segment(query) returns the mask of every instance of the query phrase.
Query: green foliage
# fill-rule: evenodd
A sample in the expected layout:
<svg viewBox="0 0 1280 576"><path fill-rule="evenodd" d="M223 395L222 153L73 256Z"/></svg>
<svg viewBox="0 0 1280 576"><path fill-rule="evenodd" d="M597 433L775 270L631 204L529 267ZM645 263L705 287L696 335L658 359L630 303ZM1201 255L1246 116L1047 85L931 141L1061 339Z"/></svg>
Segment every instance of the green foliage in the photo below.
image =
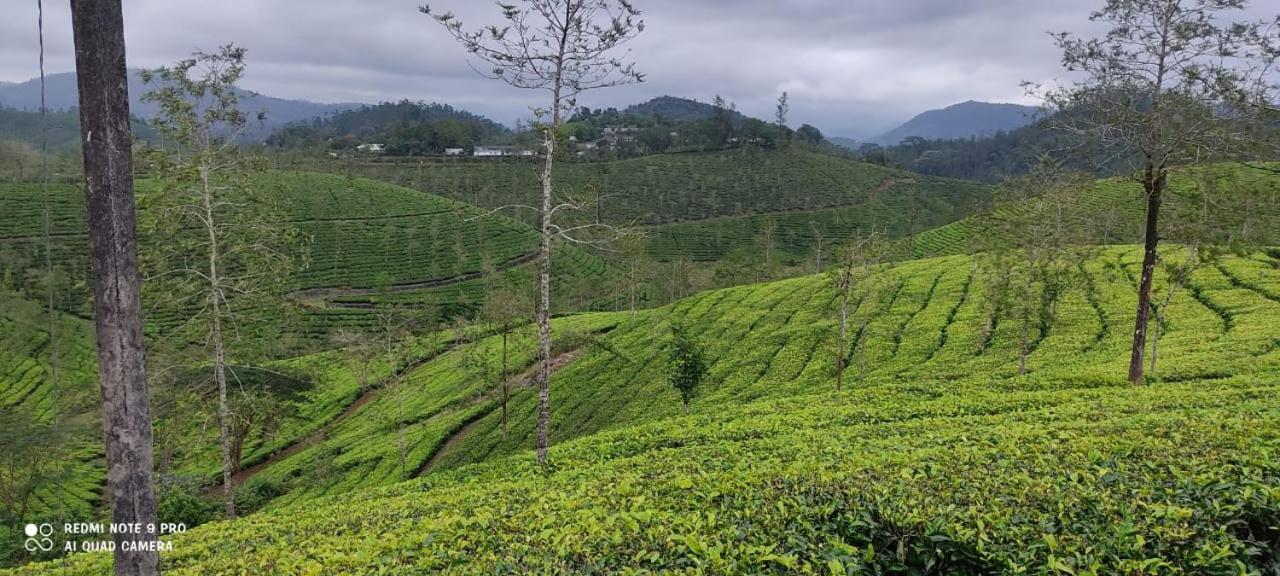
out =
<svg viewBox="0 0 1280 576"><path fill-rule="evenodd" d="M602 215L607 223L655 225L771 213L812 211L861 205L886 190L880 188L888 179L897 181L896 191L918 189L922 198L936 198L937 205L963 206L967 202L981 202L987 188L976 184L923 177L906 172L854 162L799 148L783 151L745 150L657 155L612 162L571 163L559 166L558 185L567 192L579 194L595 185L605 192ZM529 205L537 197L536 178L526 163L506 161L484 162L379 162L315 161L303 163L307 169L365 176L444 196L488 209L515 204ZM583 214L578 217L594 220L595 213Z"/></svg>
<svg viewBox="0 0 1280 576"><path fill-rule="evenodd" d="M476 208L440 197L369 180L313 173L265 171L250 174L246 184L248 208L278 214L310 242L308 267L294 276L288 289L302 302L302 310L286 315L257 307L242 308L245 332L252 335L255 318L271 322L261 339L271 350L286 351L292 347L315 348L340 329L369 329L377 323L370 309L381 302L436 308L443 317L475 314L483 302L485 285L497 281L518 285L532 282L533 264L523 259L536 253L536 234L531 228L499 215L467 221L481 214ZM43 258L41 196L39 184L0 184L0 201L11 207L0 214L0 280L36 299L44 298L35 271ZM52 185L53 263L68 279L58 292L59 308L87 315L87 241L82 190L78 186ZM598 254L573 245L558 245L553 252L553 287L558 297L557 314L584 308L625 308L625 301L606 300L609 284L620 277L617 268ZM152 309L147 318L150 331L172 331L189 311ZM138 180L140 198L156 193L158 181ZM166 246L163 238L141 237L144 252L151 246ZM266 338L267 334L282 332L284 338ZM143 205L141 220L152 220ZM378 294L380 281L391 289Z"/></svg>
<svg viewBox="0 0 1280 576"><path fill-rule="evenodd" d="M883 268L885 296L861 303L871 313L867 383L832 394L833 363L819 352L832 346L836 288L823 276L704 293L656 310L557 319L556 333L595 333L615 351L589 348L553 376L552 467L537 467L531 453L537 399L531 388L513 386L510 431L504 440L489 385L458 368L483 356L498 363L496 340L477 336L410 371L405 383L411 472L400 472L393 398L376 398L326 431L322 441L268 467L255 479L283 493L238 523L215 522L174 538L174 552L163 555L169 573L349 571L489 573L507 571L561 572L1020 573L1134 574L1263 572L1272 563L1278 510L1280 414L1273 400L1280 363L1275 330L1280 283L1274 258L1259 253L1197 270L1179 296L1162 345L1165 365L1152 385L1134 390L1124 376L1138 248L1112 246L1079 265L1081 280L1065 286L1047 334L1028 358L1028 374L1018 375L1018 330L997 326L985 353L977 354L984 320L980 298L986 281L967 256L914 261ZM666 376L674 323L702 344L708 374L686 417ZM108 557L83 555L70 560L69 574L102 572ZM297 359L298 365L341 371L355 366L328 355ZM532 366L534 343L527 332L515 343L513 366ZM450 447L420 480L402 482L448 443ZM337 416L315 411L311 425ZM356 390L351 375L339 389Z"/></svg>
<svg viewBox="0 0 1280 576"><path fill-rule="evenodd" d="M398 102L385 102L345 111L307 123L303 122L291 124L281 128L266 140L268 146L284 149L328 149L349 151L362 143L379 143L385 146L387 155L414 156L443 153L446 148L462 148L468 151L477 145L497 144L509 139L508 130L500 124L445 104L414 102L403 100Z"/></svg>
<svg viewBox="0 0 1280 576"><path fill-rule="evenodd" d="M179 523L184 524L188 527L194 527L208 522L216 517L219 512L218 506L210 501L203 499L190 488L179 486L166 486L157 493L157 517L161 523Z"/></svg>
<svg viewBox="0 0 1280 576"><path fill-rule="evenodd" d="M1184 216L1197 214L1203 210L1206 200L1210 200L1210 218L1167 217L1160 223L1163 238L1173 242L1186 243L1204 235L1201 225L1209 225L1215 242L1230 244L1244 238L1252 245L1269 245L1278 241L1275 227L1266 225L1280 216L1274 199L1280 184L1274 165L1228 163L1175 171L1170 177L1170 192L1165 199L1165 214ZM1105 245L1123 244L1140 241L1143 223L1142 190L1140 183L1119 178L1097 181L1087 186L1079 195L1080 211L1087 215L1083 229L1077 231L1081 243ZM998 244L1004 239L994 224L1005 211L1014 219L1034 207L1029 203L1016 203L996 208L993 212L970 217L923 232L915 237L913 253L917 258L963 253Z"/></svg>
<svg viewBox="0 0 1280 576"><path fill-rule="evenodd" d="M670 360L667 378L670 385L678 391L684 406L687 411L689 404L708 372L701 349L698 344L691 340L685 329L680 324L672 324L671 331L673 340L671 345Z"/></svg>

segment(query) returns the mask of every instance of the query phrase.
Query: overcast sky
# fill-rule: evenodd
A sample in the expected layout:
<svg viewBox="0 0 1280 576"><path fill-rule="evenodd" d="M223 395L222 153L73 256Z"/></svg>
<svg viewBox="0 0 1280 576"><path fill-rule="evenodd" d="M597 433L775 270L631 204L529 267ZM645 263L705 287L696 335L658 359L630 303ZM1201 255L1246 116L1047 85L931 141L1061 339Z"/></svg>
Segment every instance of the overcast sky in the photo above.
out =
<svg viewBox="0 0 1280 576"><path fill-rule="evenodd" d="M648 29L629 46L646 83L589 94L581 103L590 106L623 106L667 93L707 101L720 93L748 114L770 119L777 94L788 90L793 103L792 124L813 123L832 136L870 136L884 131L919 112L964 101L1027 102L1018 84L1023 80L1050 81L1061 76L1058 55L1046 33L1050 30L1091 31L1086 15L1104 0L633 0L644 13ZM449 103L510 124L527 114L535 96L476 76L467 65L464 51L445 37L437 25L417 12L418 0L125 0L126 40L130 67L150 67L173 62L194 50L234 42L249 49L249 70L243 86L267 95L325 102L373 102L406 98ZM37 75L36 0L0 0L5 7L0 22L0 81L25 81ZM46 1L47 71L58 72L74 68L68 1ZM484 0L434 0L436 11L454 10L469 25L497 23L498 9Z"/></svg>

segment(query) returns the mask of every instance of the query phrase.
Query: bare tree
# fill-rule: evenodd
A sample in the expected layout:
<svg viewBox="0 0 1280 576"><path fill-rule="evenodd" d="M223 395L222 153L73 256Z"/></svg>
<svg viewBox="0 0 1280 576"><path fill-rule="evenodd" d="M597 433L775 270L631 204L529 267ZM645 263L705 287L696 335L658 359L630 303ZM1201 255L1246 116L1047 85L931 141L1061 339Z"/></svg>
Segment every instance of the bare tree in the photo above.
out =
<svg viewBox="0 0 1280 576"><path fill-rule="evenodd" d="M373 360L377 357L379 350L375 335L362 330L353 330L343 329L335 333L331 338L332 343L348 352L358 365L357 379L361 394L364 395L368 390L370 366Z"/></svg>
<svg viewBox="0 0 1280 576"><path fill-rule="evenodd" d="M791 108L789 94L784 91L778 99L775 111L775 125L778 135L778 145L784 147L790 144L792 133L787 126Z"/></svg>
<svg viewBox="0 0 1280 576"><path fill-rule="evenodd" d="M537 320L540 342L539 401L537 435L537 459L540 465L546 463L550 415L550 373L551 369L550 288L551 249L554 238L583 243L601 243L601 236L616 237L617 229L598 223L564 226L557 223L556 215L566 210L582 210L586 203L568 198L557 199L553 176L558 133L566 116L576 107L578 96L587 91L643 81L643 75L614 55L619 48L645 29L638 10L627 0L523 0L517 4L500 4L504 23L470 31L451 13L433 14L430 6L422 6L419 11L432 17L474 57L489 69L476 71L488 78L501 80L514 87L547 92L550 96L549 107L534 109L543 143L544 164L539 177L541 185L541 208L525 206L541 215L541 236Z"/></svg>
<svg viewBox="0 0 1280 576"><path fill-rule="evenodd" d="M126 544L156 541L157 514L153 474L153 435L146 379L142 318L141 290L136 239L132 150L122 9L120 0L72 0L72 13L84 164L86 204L90 245L92 286L107 468L107 496L114 523L141 524L151 528L138 534L120 530L113 535L116 575L159 575L159 553L151 546Z"/></svg>
<svg viewBox="0 0 1280 576"><path fill-rule="evenodd" d="M484 315L501 336L501 364L499 378L501 389L501 427L504 440L509 432L508 419L508 403L510 391L509 350L510 340L516 328L527 322L531 315L532 303L525 293L508 286L501 286L489 290L486 296Z"/></svg>
<svg viewBox="0 0 1280 576"><path fill-rule="evenodd" d="M988 230L978 236L989 273L994 275L993 290L1007 290L1004 294L993 293L988 300L993 315L1011 307L1020 322L1019 374L1026 373L1028 357L1033 345L1031 329L1037 323L1043 336L1052 322L1058 299L1079 259L1073 257L1082 238L1081 233L1085 226L1079 194L1090 178L1086 175L1067 172L1046 157L1026 175L1006 182L997 191L998 205L990 217ZM989 318L988 327L994 326L995 318ZM983 341L989 340L991 333L987 332Z"/></svg>
<svg viewBox="0 0 1280 576"><path fill-rule="evenodd" d="M181 328L206 338L210 345L218 398L225 517L236 518L232 477L237 470L234 449L234 418L228 396L228 343L236 338L237 315L232 303L260 314L268 309L281 307L291 274L305 265L302 236L274 211L267 199L254 196L246 175L258 165L257 159L244 155L235 142L248 126L248 117L239 109L236 84L244 72L244 49L228 45L213 53L198 52L173 66L144 71L141 77L153 88L142 99L158 104L160 112L154 123L167 140L166 146L146 150L149 166L159 183L157 191L144 197L148 210L144 224L153 241L147 247L148 283L156 287L154 305L174 310L179 315L194 308L197 312L186 317ZM256 346L242 346L243 354L253 354L269 338L259 338ZM279 322L257 322L257 331Z"/></svg>
<svg viewBox="0 0 1280 576"><path fill-rule="evenodd" d="M850 354L849 323L852 305L861 306L863 313L857 339L861 354L859 380L865 380L865 347L861 344L865 339L870 320L870 304L879 292L878 275L879 267L889 252L889 247L880 233L873 230L864 235L855 236L843 250L841 255L841 268L831 277L837 290L840 304L838 326L836 360L837 392L842 391L847 362ZM854 303L855 297L861 304Z"/></svg>
<svg viewBox="0 0 1280 576"><path fill-rule="evenodd" d="M775 123L777 127L785 129L787 125L789 112L790 112L789 95L785 90L780 96L777 102L775 113Z"/></svg>
<svg viewBox="0 0 1280 576"><path fill-rule="evenodd" d="M633 234L619 241L617 249L626 269L620 280L627 297L629 310L633 319L636 314L638 307L641 283L652 267L652 262L649 256L647 240L643 235Z"/></svg>
<svg viewBox="0 0 1280 576"><path fill-rule="evenodd" d="M1143 362L1148 325L1152 279L1158 259L1157 247L1161 238L1160 211L1166 195L1170 170L1196 161L1245 157L1254 152L1266 123L1262 116L1274 113L1277 90L1273 77L1280 50L1272 36L1280 23L1280 17L1274 22L1220 22L1219 15L1245 8L1247 0L1110 0L1089 19L1111 27L1101 38L1081 39L1064 32L1054 35L1067 70L1085 75L1080 82L1044 94L1059 128L1107 151L1109 162L1126 162L1144 191L1146 215L1143 264L1128 379L1136 386L1144 381Z"/></svg>
<svg viewBox="0 0 1280 576"><path fill-rule="evenodd" d="M386 304L377 307L375 312L378 334L381 340L381 346L388 368L387 393L394 396L396 409L395 423L398 431L399 469L402 476L410 473L407 467L408 448L407 439L407 423L404 402L405 384L408 375L402 371L408 368L408 362L401 363L401 354L397 354L397 346L408 348L408 341L411 337L414 320L400 308L394 305ZM435 331L430 330L431 349L434 349L436 336Z"/></svg>
<svg viewBox="0 0 1280 576"><path fill-rule="evenodd" d="M823 243L824 239L822 230L819 227L816 222L811 220L810 223L810 227L813 233L815 239L816 245L815 251L816 255L815 268L815 274L820 274L822 270Z"/></svg>

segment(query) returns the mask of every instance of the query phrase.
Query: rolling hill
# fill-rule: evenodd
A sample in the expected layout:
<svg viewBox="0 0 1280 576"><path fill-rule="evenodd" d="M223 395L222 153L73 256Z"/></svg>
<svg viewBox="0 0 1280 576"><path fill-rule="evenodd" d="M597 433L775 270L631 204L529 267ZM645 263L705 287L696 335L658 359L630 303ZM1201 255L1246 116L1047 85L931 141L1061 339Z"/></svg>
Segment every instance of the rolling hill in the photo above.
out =
<svg viewBox="0 0 1280 576"><path fill-rule="evenodd" d="M494 339L475 334L408 373L413 392L402 399L412 427L409 464L400 464L394 395L362 405L323 436L323 448L309 448L264 468L252 482L277 495L263 511L233 523L214 522L173 538L174 551L162 554L167 573L276 572L619 572L963 573L1085 571L1102 567L1138 571L1142 565L1180 572L1261 571L1273 566L1280 506L1280 409L1274 401L1280 368L1280 279L1275 258L1259 254L1200 270L1176 301L1162 345L1165 359L1151 385L1134 388L1125 379L1133 282L1141 250L1120 246L1102 250L1079 267L1080 278L1058 299L1058 314L1036 340L1027 375L1017 371L1017 326L1004 321L984 346L983 278L964 255L907 262L883 270L882 287L857 304L871 318L863 345L834 351L834 289L825 275L709 292L636 315L602 314L560 319L559 332L593 333L553 378L552 465L539 470L529 452L536 394L518 387L511 401L511 433L502 435L492 394L496 383L459 367L497 361ZM686 416L665 378L671 324L681 323L703 348L711 373ZM837 394L832 379L833 355L867 354L867 375ZM109 554L81 554L67 561L68 574L96 574L110 566ZM529 346L520 344L518 366L528 362ZM11 573L36 574L48 566L33 565Z"/></svg>
<svg viewBox="0 0 1280 576"><path fill-rule="evenodd" d="M371 327L376 321L373 308L379 301L436 307L444 318L474 310L481 302L486 272L529 278L538 237L532 229L500 215L469 221L481 211L456 201L374 181L330 175L289 172L268 172L256 175L251 185L264 197L270 199L291 222L312 239L310 265L297 279L297 295L306 308L291 332L305 341L322 341L340 327ZM0 275L9 285L2 287L34 292L43 252L43 192L41 184L0 184L0 201L11 208L0 216ZM88 314L84 279L87 269L83 196L78 185L56 184L50 187L53 263L69 279L59 291L59 307L73 313ZM573 246L558 247L553 263L557 291L574 291L579 297L562 299L566 311L590 305L591 295L604 296L607 282L617 272L597 255ZM143 194L150 184L142 180L138 185ZM155 316L153 323L163 324L167 319Z"/></svg>
<svg viewBox="0 0 1280 576"><path fill-rule="evenodd" d="M1083 209L1090 214L1089 226L1084 232L1086 241L1102 245L1135 242L1140 239L1144 223L1145 205L1140 184L1128 179L1114 178L1096 181L1081 192L1080 201ZM1170 192L1165 201L1163 225L1170 230L1161 235L1166 240L1179 241L1179 233L1172 225L1173 213L1194 201L1190 195L1199 190L1201 174L1206 174L1220 181L1226 193L1248 187L1274 194L1280 191L1280 180L1275 164L1221 164L1177 171L1172 175ZM997 207L996 213L977 214L921 233L915 237L912 251L916 258L967 253L978 247L976 241L980 239L989 244L999 237L993 237L992 219L1004 211L1019 211L1019 205ZM1280 244L1280 228L1264 225L1268 214L1280 219L1280 208L1273 201L1249 208L1251 221L1263 220L1264 226L1250 228L1246 225L1238 233L1242 240L1258 244Z"/></svg>
<svg viewBox="0 0 1280 576"><path fill-rule="evenodd" d="M878 143L885 145L895 145L909 137L918 137L931 140L940 139L955 139L991 136L1001 132L1006 132L1032 123L1039 109L1030 106L967 101L941 109L927 111L916 116L900 126L874 139Z"/></svg>
<svg viewBox="0 0 1280 576"><path fill-rule="evenodd" d="M815 228L826 239L846 239L850 231L874 225L902 235L913 219L917 231L975 214L990 199L990 187L967 182L928 177L899 170L855 162L798 148L781 151L747 149L713 152L655 155L613 162L562 163L560 193L586 199L599 206L577 214L578 220L640 226L648 237L650 254L661 261L682 258L703 262L717 260L738 249L750 247L769 217L781 228L782 250L806 258L816 245ZM301 164L308 169L368 177L434 193L486 208L530 203L537 192L536 175L527 163L518 162L424 161L390 162L309 160ZM527 211L518 211L512 217L533 218ZM904 207L913 203L919 210Z"/></svg>
<svg viewBox="0 0 1280 576"><path fill-rule="evenodd" d="M639 104L632 105L623 110L623 115L647 116L661 119L666 122L681 123L705 120L714 117L717 111L714 105L691 99L672 96L661 96ZM730 114L735 121L742 121L746 117L738 112L734 111Z"/></svg>

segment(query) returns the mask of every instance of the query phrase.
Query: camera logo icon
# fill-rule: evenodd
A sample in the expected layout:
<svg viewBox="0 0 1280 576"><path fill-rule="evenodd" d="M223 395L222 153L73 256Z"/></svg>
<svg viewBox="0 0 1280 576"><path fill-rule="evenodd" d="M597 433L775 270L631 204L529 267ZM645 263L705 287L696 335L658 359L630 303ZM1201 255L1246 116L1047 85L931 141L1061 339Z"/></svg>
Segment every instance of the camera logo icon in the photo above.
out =
<svg viewBox="0 0 1280 576"><path fill-rule="evenodd" d="M25 525L25 533L27 537L23 547L29 552L48 552L52 550L54 545L51 537L53 532L53 528L51 524L45 523L40 525L32 524Z"/></svg>

